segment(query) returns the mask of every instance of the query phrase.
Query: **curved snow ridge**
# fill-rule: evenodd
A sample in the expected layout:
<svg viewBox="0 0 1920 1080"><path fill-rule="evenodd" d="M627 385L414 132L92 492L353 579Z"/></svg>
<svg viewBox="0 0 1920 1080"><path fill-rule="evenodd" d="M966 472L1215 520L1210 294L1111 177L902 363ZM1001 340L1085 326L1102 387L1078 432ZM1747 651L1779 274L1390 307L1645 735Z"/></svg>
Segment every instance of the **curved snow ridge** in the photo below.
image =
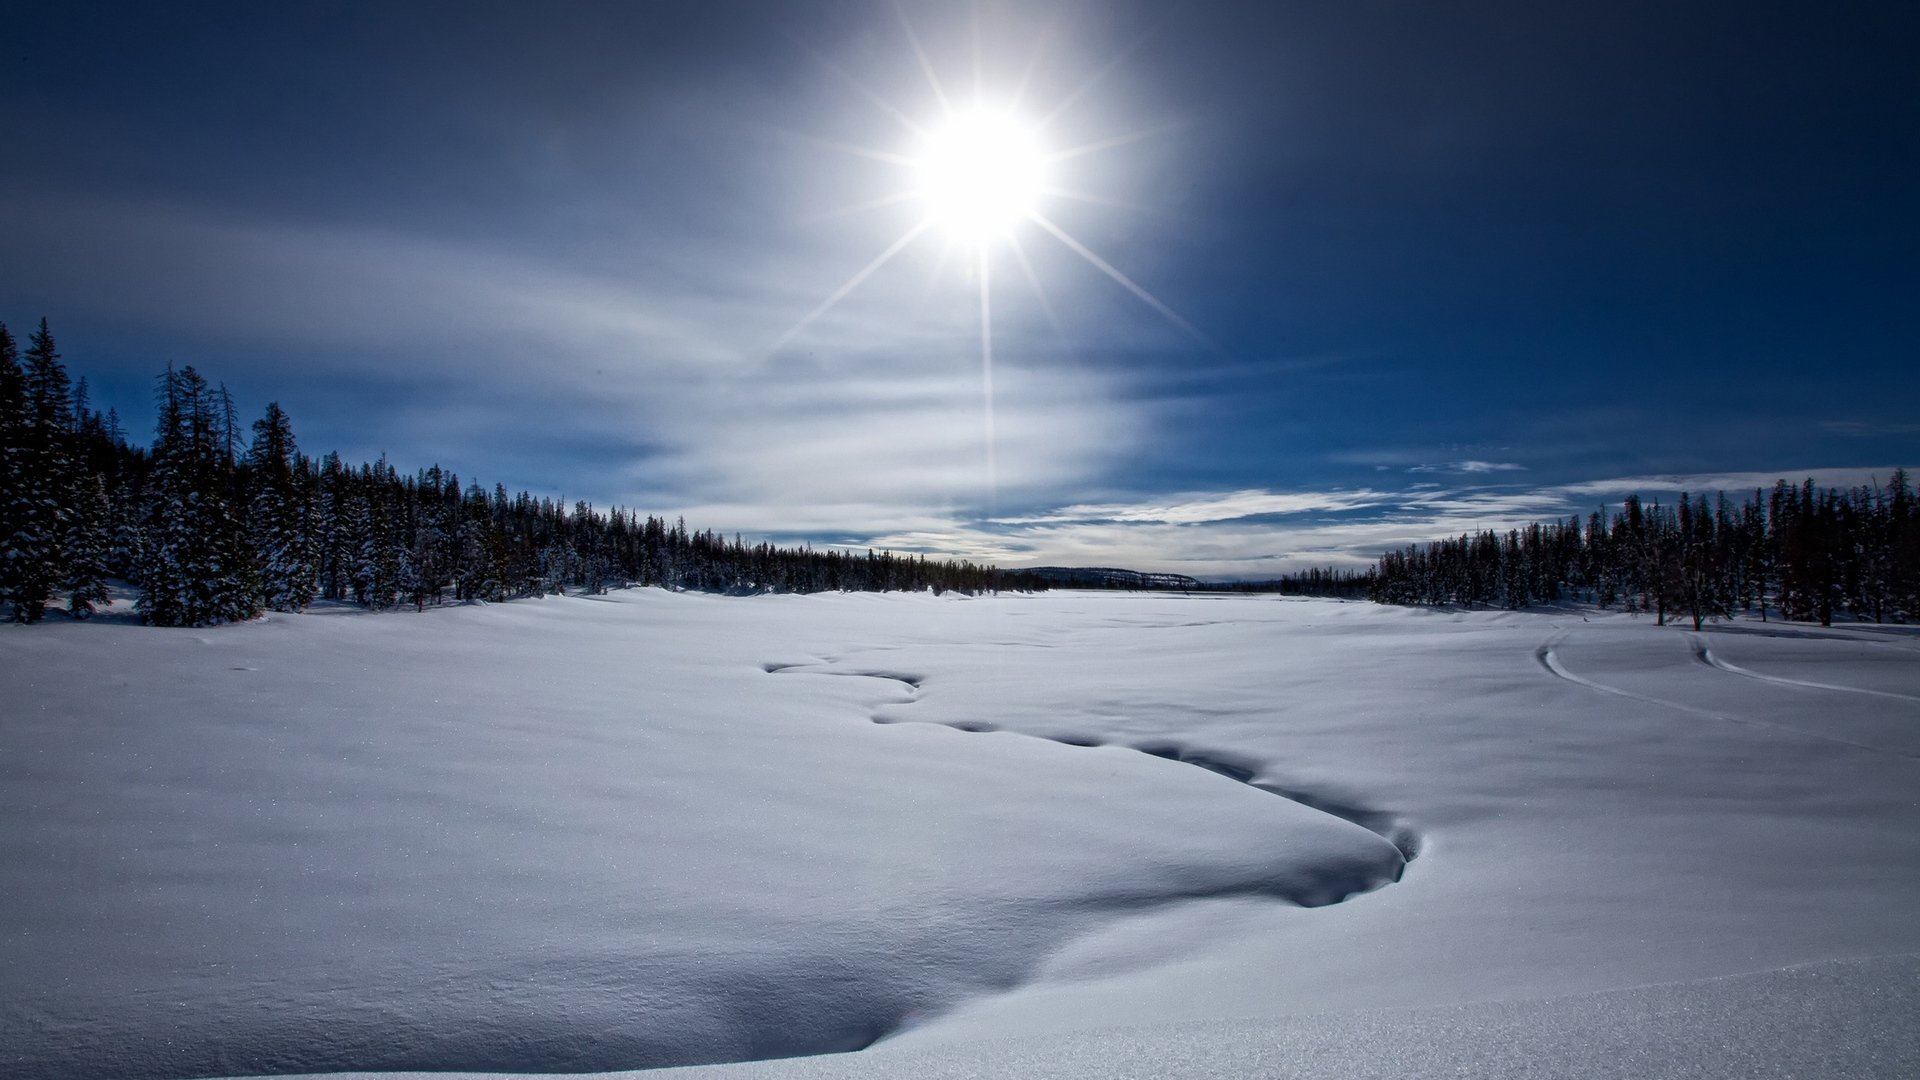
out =
<svg viewBox="0 0 1920 1080"><path fill-rule="evenodd" d="M1198 749L1168 739L1129 743L1091 737L1042 735L1002 728L983 721L938 721L893 719L877 711L868 717L873 724L927 723L975 734L999 733L1079 748L1113 747L1192 766L1363 828L1388 842L1400 854L1389 874L1376 865L1335 869L1308 884L1245 883L1186 896L1161 896L1163 900L1242 894L1268 895L1307 907L1326 906L1401 880L1407 864L1417 858L1423 848L1422 836L1409 822L1390 812L1371 808L1344 797L1318 792L1268 779L1261 764L1234 755ZM916 703L925 677L901 672L829 670L809 664L769 663L761 667L770 674L788 672L888 680L902 685L907 693L900 705Z"/></svg>
<svg viewBox="0 0 1920 1080"><path fill-rule="evenodd" d="M922 675L882 671L844 671L824 670L821 665L837 663L834 659L826 658L817 661L801 662L770 662L760 665L762 670L770 674L789 672L849 677L872 678L899 683L906 687L910 696L916 694L925 680Z"/></svg>
<svg viewBox="0 0 1920 1080"><path fill-rule="evenodd" d="M1404 865L1418 857L1422 847L1422 837L1410 824L1397 815L1358 804L1341 797L1315 792L1266 779L1260 763L1228 754L1194 748L1174 741L1160 740L1129 743L1074 736L1046 736L1008 730L1004 733L1076 747L1114 747L1192 766L1354 824L1388 841L1400 854ZM981 722L962 721L943 724L960 731L984 733L1002 730ZM875 717L875 723L902 723ZM1391 881L1400 880L1397 872Z"/></svg>
<svg viewBox="0 0 1920 1080"><path fill-rule="evenodd" d="M1741 717L1638 693L1600 683L1573 673L1564 666L1554 647L1559 642L1557 637L1535 649L1534 657L1540 666L1555 677L1600 692L1707 718L1756 727L1767 728L1848 746L1871 752L1920 761L1919 755L1791 725L1749 717ZM1702 660L1710 666L1721 667L1709 660ZM1823 689L1845 689L1838 687L1819 687ZM1696 660L1701 647L1696 644Z"/></svg>
<svg viewBox="0 0 1920 1080"><path fill-rule="evenodd" d="M1920 696L1911 695L1888 691L1803 680L1760 673L1731 663L1713 654L1703 638L1697 636L1692 639L1692 648L1695 659L1704 665L1729 673L1770 683L1806 689L1846 692L1920 703Z"/></svg>

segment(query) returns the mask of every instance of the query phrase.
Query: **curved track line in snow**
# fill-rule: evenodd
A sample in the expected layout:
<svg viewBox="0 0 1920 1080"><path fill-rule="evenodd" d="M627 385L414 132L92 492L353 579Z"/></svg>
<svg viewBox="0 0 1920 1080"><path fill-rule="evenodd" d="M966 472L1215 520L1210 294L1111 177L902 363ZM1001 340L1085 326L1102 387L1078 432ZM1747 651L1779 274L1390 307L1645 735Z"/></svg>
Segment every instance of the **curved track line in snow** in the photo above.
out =
<svg viewBox="0 0 1920 1080"><path fill-rule="evenodd" d="M1707 666L1733 674L1776 684L1806 689L1846 692L1920 703L1920 696L1909 695L1900 693L1796 679L1760 673L1728 662L1713 654L1703 638L1695 636L1692 641L1693 653L1697 661Z"/></svg>
<svg viewBox="0 0 1920 1080"><path fill-rule="evenodd" d="M1179 902L1236 897L1254 897L1313 907L1335 904L1401 879L1406 867L1420 849L1420 836L1393 815L1258 781L1258 764L1226 755L1198 752L1176 743L1159 741L1137 744L1108 744L1092 737L1050 737L1007 731L1011 735L1069 746L1092 747L1107 745L1190 765L1359 826L1383 838L1399 853L1388 858L1384 851L1269 877L1262 875L1188 875L1189 879L1142 887L1098 890L1074 896L1068 902L1086 909L1125 913ZM919 700L923 677L894 671L832 669L838 660L824 659L816 663L772 663L761 665L768 674L793 673L876 679L894 682L905 690L903 697L880 708L912 704ZM926 724L968 732L989 733L999 730L992 724L974 721L945 722L890 719L877 710L867 716L873 725ZM899 1015L891 1028L861 1029L859 1049L890 1037L904 1027L908 1014ZM1026 980L1024 975L1000 987L1008 992ZM915 1019L925 1019L925 1013L914 1012Z"/></svg>
<svg viewBox="0 0 1920 1080"><path fill-rule="evenodd" d="M1535 658L1542 668L1558 678L1596 691L1699 716L1755 727L1769 728L1878 753L1919 761L1920 756L1791 725L1745 717L1741 717L1640 694L1599 683L1572 673L1562 664L1554 648L1560 638L1555 637L1535 650Z"/></svg>
<svg viewBox="0 0 1920 1080"><path fill-rule="evenodd" d="M1090 748L1108 746L1190 765L1358 826L1383 838L1401 853L1402 863L1395 877L1366 883L1332 899L1314 903L1298 902L1307 907L1335 903L1397 880L1422 849L1422 837L1410 824L1393 814L1328 796L1259 779L1262 767L1257 763L1162 740L1131 744L1080 736L1046 736L1002 729L983 721L909 721L886 719L877 713L869 717L870 722L883 726L901 723L928 723L970 733L1002 733L1072 747ZM795 673L882 679L898 683L907 689L905 700L891 704L902 705L917 702L923 678L915 675L878 671L833 671L805 664L764 664L762 669L770 673Z"/></svg>

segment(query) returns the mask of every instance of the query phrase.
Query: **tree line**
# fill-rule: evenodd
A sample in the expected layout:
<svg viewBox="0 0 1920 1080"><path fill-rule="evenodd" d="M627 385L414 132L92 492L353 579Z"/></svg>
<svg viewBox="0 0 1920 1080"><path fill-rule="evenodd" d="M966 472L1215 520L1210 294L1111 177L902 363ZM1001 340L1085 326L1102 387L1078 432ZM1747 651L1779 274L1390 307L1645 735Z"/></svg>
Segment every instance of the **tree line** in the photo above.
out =
<svg viewBox="0 0 1920 1080"><path fill-rule="evenodd" d="M1313 567L1269 579L1239 581L1209 587L1219 591L1254 593L1275 593L1283 595L1347 599L1368 599L1372 594L1376 571Z"/></svg>
<svg viewBox="0 0 1920 1080"><path fill-rule="evenodd" d="M13 621L36 622L64 595L66 611L82 619L107 602L110 578L133 584L142 620L162 626L203 626L252 618L265 610L298 611L318 600L346 601L374 609L519 598L641 584L722 592L1044 589L1040 579L968 561L751 543L616 507L608 511L467 483L436 465L404 476L385 460L350 467L332 452L316 460L299 451L289 417L276 402L243 433L230 395L188 366L165 371L156 381L156 429L149 448L128 441L115 414L91 409L85 380L72 384L44 318L23 351L0 323L0 610Z"/></svg>
<svg viewBox="0 0 1920 1080"><path fill-rule="evenodd" d="M1837 617L1888 623L1920 620L1920 509L1904 469L1895 469L1883 487L1819 488L1810 478L1798 486L1782 480L1736 504L1724 495L1682 495L1669 506L1629 496L1619 511L1533 524L1503 533L1485 531L1386 553L1374 570L1370 596L1381 603L1519 608L1564 600L1653 613L1663 626L1670 617L1686 616L1697 630L1707 620L1749 611L1830 626Z"/></svg>

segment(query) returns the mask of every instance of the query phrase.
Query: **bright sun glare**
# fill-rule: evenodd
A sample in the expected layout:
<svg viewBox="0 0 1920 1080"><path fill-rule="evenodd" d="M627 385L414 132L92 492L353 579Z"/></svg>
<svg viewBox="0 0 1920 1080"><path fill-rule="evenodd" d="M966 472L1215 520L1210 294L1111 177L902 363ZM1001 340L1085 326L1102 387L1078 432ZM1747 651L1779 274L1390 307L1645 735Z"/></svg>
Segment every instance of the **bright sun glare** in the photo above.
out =
<svg viewBox="0 0 1920 1080"><path fill-rule="evenodd" d="M842 212L876 209L916 200L924 211L916 221L783 334L773 347L779 350L923 235L943 231L948 248L967 247L978 292L986 485L990 505L997 487L994 424L993 264L1010 254L1058 330L1060 325L1022 244L1020 226L1029 225L1052 238L1204 346L1217 348L1206 336L1142 286L1093 251L1042 211L1042 198L1104 201L1060 186L1051 174L1056 164L1092 153L1116 149L1153 133L1147 129L1062 150L1045 146L1041 134L1117 64L1119 57L1099 69L1037 121L1028 121L1017 111L977 107L956 109L902 10L900 16L906 42L945 114L943 121L925 127L847 72L833 68L862 95L908 130L918 142L909 154L854 146L855 153L910 170L915 180L910 188ZM980 78L979 40L976 34L974 102L988 96ZM1006 100L1020 102L1025 78ZM1029 75L1041 56L1037 48L1029 62Z"/></svg>
<svg viewBox="0 0 1920 1080"><path fill-rule="evenodd" d="M958 242L979 246L1004 237L1013 226L1033 215L1046 184L1046 157L1036 131L1012 113L982 109L951 115L943 125L928 132L915 164L919 182L918 193L933 218Z"/></svg>

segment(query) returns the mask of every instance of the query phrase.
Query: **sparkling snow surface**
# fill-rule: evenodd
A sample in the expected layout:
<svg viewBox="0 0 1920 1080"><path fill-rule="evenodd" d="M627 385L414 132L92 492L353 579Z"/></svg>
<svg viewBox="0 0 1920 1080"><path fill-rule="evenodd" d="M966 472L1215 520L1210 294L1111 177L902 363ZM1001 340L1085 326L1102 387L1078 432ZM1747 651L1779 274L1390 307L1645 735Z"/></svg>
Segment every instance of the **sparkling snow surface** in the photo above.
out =
<svg viewBox="0 0 1920 1080"><path fill-rule="evenodd" d="M713 1076L1114 1075L1911 1075L1920 1059L1915 1010L1920 941L1920 640L1909 628L1742 623L1696 633L1621 616L1425 612L1318 601L1135 595L718 597L645 591L387 616L332 610L198 632L107 622L0 628L0 1071L8 1077L183 1077L353 1070L586 1072L872 1049L855 1056L720 1067Z"/></svg>

